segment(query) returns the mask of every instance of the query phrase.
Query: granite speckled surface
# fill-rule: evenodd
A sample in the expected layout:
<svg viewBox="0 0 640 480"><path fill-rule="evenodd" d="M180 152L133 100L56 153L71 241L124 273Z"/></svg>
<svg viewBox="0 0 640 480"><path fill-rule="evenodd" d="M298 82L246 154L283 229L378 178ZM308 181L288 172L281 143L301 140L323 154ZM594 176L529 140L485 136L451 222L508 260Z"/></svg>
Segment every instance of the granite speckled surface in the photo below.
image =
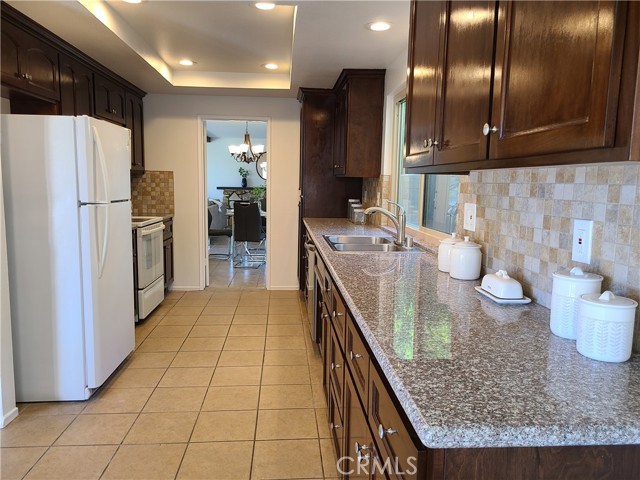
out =
<svg viewBox="0 0 640 480"><path fill-rule="evenodd" d="M345 219L304 219L319 251L381 368L421 441L430 448L640 444L640 355L634 355L630 361L618 364L602 363L582 356L575 350L575 342L556 337L549 331L549 310L539 305L500 306L478 294L473 288L479 281L458 281L437 270L437 259L430 253L342 253L333 251L321 236L327 234L382 234L376 227L353 225Z"/></svg>

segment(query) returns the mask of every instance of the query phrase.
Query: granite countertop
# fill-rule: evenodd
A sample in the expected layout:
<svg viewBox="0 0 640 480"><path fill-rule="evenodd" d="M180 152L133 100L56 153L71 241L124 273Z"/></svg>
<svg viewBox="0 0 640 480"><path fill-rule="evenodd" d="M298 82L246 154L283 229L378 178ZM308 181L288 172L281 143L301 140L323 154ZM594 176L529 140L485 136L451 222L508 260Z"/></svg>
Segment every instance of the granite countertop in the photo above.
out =
<svg viewBox="0 0 640 480"><path fill-rule="evenodd" d="M437 270L437 258L431 253L342 253L333 251L321 236L329 234L382 234L378 228L353 224L344 219L304 219L306 226L374 355L420 439L427 448L639 444L640 440L640 355L635 354L629 362L612 364L587 359L576 351L575 342L554 336L549 330L549 310L536 304L509 306L498 305L477 293L473 288L479 281L458 281Z"/></svg>

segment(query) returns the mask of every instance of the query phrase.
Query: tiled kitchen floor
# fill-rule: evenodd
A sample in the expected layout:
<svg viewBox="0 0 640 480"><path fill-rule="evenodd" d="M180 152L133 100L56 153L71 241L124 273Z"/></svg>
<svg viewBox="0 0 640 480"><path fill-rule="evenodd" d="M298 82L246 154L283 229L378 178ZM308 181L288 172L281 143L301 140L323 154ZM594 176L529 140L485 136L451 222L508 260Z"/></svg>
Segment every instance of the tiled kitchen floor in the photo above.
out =
<svg viewBox="0 0 640 480"><path fill-rule="evenodd" d="M19 417L1 432L1 478L101 479L235 479L331 478L336 476L335 461L326 424L326 403L322 391L322 369L320 357L310 340L304 309L297 292L268 291L264 289L210 287L204 292L170 292L161 306L136 329L136 351L93 397L85 402L21 404Z"/></svg>

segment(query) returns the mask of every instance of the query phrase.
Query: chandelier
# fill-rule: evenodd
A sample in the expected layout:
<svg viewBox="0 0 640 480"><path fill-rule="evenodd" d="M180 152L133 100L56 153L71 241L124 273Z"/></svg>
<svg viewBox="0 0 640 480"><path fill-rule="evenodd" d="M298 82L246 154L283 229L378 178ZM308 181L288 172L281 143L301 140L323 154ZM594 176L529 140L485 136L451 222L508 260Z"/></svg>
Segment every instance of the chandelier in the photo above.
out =
<svg viewBox="0 0 640 480"><path fill-rule="evenodd" d="M234 159L239 162L250 163L259 161L262 156L266 153L264 145L258 145L252 146L248 129L248 122L246 122L246 128L243 145L228 145L229 152Z"/></svg>

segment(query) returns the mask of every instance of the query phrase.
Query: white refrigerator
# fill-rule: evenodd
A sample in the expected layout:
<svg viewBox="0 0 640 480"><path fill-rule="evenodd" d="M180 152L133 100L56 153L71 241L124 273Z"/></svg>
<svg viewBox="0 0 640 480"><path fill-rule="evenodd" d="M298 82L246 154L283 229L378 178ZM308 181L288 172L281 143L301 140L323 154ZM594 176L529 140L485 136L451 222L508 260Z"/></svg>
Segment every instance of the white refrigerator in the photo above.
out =
<svg viewBox="0 0 640 480"><path fill-rule="evenodd" d="M130 173L130 131L114 124L88 117L17 115L1 115L1 154L6 222L11 310L17 402L88 399L135 348L132 255Z"/></svg>

